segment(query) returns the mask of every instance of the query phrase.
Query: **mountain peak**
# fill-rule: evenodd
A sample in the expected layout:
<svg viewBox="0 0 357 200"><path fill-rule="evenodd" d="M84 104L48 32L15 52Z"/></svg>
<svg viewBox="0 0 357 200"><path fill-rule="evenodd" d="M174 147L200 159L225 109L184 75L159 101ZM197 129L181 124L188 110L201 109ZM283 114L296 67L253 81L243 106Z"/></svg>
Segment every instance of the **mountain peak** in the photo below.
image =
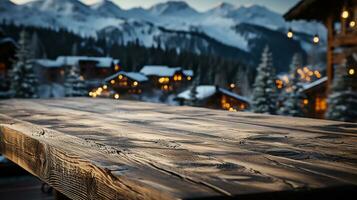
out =
<svg viewBox="0 0 357 200"><path fill-rule="evenodd" d="M221 2L216 8L226 9L230 9L236 7L234 5L226 2Z"/></svg>
<svg viewBox="0 0 357 200"><path fill-rule="evenodd" d="M24 4L29 7L36 8L37 8L42 11L46 11L53 12L63 13L67 15L74 14L80 12L83 14L87 14L91 13L89 7L82 3L78 0L60 0L62 1L54 0L39 0L31 2Z"/></svg>
<svg viewBox="0 0 357 200"><path fill-rule="evenodd" d="M228 14L234 10L235 8L236 7L232 4L224 2L222 2L215 7L208 11L208 13L212 14L216 14L222 16L224 16Z"/></svg>
<svg viewBox="0 0 357 200"><path fill-rule="evenodd" d="M149 9L151 13L158 15L163 15L182 14L197 14L197 11L191 7L186 2L182 1L167 1L169 2L161 3L157 4L153 6Z"/></svg>
<svg viewBox="0 0 357 200"><path fill-rule="evenodd" d="M115 7L119 7L110 0L100 0L95 3L89 6L93 8L106 7L111 7L111 6Z"/></svg>
<svg viewBox="0 0 357 200"><path fill-rule="evenodd" d="M91 9L95 10L102 16L118 18L121 18L123 15L123 10L116 4L109 0L100 0L100 1L90 6L91 8Z"/></svg>

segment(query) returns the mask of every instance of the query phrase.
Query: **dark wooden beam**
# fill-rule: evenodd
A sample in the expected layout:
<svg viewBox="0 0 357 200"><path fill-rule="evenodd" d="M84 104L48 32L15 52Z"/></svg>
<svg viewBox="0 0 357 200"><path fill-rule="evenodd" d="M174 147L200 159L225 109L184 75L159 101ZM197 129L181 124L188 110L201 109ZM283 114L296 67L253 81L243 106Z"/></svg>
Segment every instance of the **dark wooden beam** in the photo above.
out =
<svg viewBox="0 0 357 200"><path fill-rule="evenodd" d="M357 32L350 32L350 33L342 35L337 35L337 36L333 38L332 42L332 46L336 48L339 47L353 47L357 46Z"/></svg>

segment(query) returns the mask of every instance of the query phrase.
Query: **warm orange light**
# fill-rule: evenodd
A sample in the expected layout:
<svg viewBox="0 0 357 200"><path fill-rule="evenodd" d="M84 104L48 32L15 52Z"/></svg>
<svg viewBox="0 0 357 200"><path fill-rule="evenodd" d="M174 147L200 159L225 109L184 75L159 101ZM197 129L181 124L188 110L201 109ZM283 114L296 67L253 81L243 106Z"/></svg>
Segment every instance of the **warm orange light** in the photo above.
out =
<svg viewBox="0 0 357 200"><path fill-rule="evenodd" d="M240 107L241 110L244 110L245 109L245 105L243 104L241 104Z"/></svg>
<svg viewBox="0 0 357 200"><path fill-rule="evenodd" d="M356 22L355 21L351 21L349 24L350 27L352 28L356 26Z"/></svg>
<svg viewBox="0 0 357 200"><path fill-rule="evenodd" d="M235 88L235 84L233 83L231 83L230 86L231 89Z"/></svg>
<svg viewBox="0 0 357 200"><path fill-rule="evenodd" d="M228 109L230 112L236 112L237 110L231 107Z"/></svg>
<svg viewBox="0 0 357 200"><path fill-rule="evenodd" d="M323 98L317 97L315 103L315 110L318 111L325 111L327 107L327 103L325 98Z"/></svg>
<svg viewBox="0 0 357 200"><path fill-rule="evenodd" d="M283 86L283 81L281 80L276 80L276 85L278 89L281 89Z"/></svg>
<svg viewBox="0 0 357 200"><path fill-rule="evenodd" d="M124 76L120 74L118 77L118 78L120 81L123 77Z"/></svg>
<svg viewBox="0 0 357 200"><path fill-rule="evenodd" d="M169 82L169 78L167 77L162 77L158 79L158 82L162 84L164 83L168 83ZM177 81L177 76L176 79ZM174 76L174 78L175 78L175 77Z"/></svg>
<svg viewBox="0 0 357 200"><path fill-rule="evenodd" d="M119 97L119 94L115 94L114 97L115 99L119 99L120 95Z"/></svg>
<svg viewBox="0 0 357 200"><path fill-rule="evenodd" d="M133 84L133 86L138 86L138 82L136 81L134 81Z"/></svg>
<svg viewBox="0 0 357 200"><path fill-rule="evenodd" d="M293 32L292 31L288 31L287 36L288 38L292 38L293 36Z"/></svg>
<svg viewBox="0 0 357 200"><path fill-rule="evenodd" d="M115 84L115 80L111 80L110 82L111 84Z"/></svg>
<svg viewBox="0 0 357 200"><path fill-rule="evenodd" d="M303 102L304 105L307 105L309 103L308 99L304 99Z"/></svg>
<svg viewBox="0 0 357 200"><path fill-rule="evenodd" d="M121 68L120 67L119 65L115 65L115 71L117 71Z"/></svg>
<svg viewBox="0 0 357 200"><path fill-rule="evenodd" d="M321 75L319 71L315 70L314 73L317 78L321 78Z"/></svg>
<svg viewBox="0 0 357 200"><path fill-rule="evenodd" d="M187 79L188 80L190 81L192 78L193 77L188 76Z"/></svg>
<svg viewBox="0 0 357 200"><path fill-rule="evenodd" d="M108 88L107 85L103 85L103 89L107 89Z"/></svg>
<svg viewBox="0 0 357 200"><path fill-rule="evenodd" d="M344 10L341 15L342 18L347 19L349 16L349 12L346 10Z"/></svg>
<svg viewBox="0 0 357 200"><path fill-rule="evenodd" d="M313 41L315 44L319 43L320 39L319 39L318 35L316 35L313 37Z"/></svg>
<svg viewBox="0 0 357 200"><path fill-rule="evenodd" d="M351 70L350 68L348 72L349 74L350 75L354 75L355 73L355 71L352 67Z"/></svg>

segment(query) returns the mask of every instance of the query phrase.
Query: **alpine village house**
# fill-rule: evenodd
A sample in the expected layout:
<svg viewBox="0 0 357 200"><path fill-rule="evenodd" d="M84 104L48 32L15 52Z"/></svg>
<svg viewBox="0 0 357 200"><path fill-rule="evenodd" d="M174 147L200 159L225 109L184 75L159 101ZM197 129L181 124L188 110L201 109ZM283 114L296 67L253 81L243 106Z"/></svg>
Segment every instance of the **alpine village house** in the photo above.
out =
<svg viewBox="0 0 357 200"><path fill-rule="evenodd" d="M304 91L307 97L304 101L304 105L308 107L307 117L323 118L328 105L327 104L326 99L330 92L334 77L337 68L341 67L345 67L349 75L355 77L357 82L357 0L302 0L284 15L285 20L313 20L321 22L327 27L328 35L326 71L327 71L327 77L324 77L316 81L304 86ZM288 34L293 35L292 29Z"/></svg>

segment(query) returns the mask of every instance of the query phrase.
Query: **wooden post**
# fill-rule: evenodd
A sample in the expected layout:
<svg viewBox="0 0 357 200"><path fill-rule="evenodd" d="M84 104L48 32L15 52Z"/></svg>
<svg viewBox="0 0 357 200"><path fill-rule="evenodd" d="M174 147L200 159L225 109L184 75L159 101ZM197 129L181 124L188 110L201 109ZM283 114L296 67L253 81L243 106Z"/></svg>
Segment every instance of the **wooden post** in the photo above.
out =
<svg viewBox="0 0 357 200"><path fill-rule="evenodd" d="M327 75L328 79L327 84L327 95L328 95L330 91L330 87L332 83L333 79L334 68L333 67L333 50L334 36L333 17L332 15L328 17L326 22L326 26L328 30L328 36L327 55Z"/></svg>

